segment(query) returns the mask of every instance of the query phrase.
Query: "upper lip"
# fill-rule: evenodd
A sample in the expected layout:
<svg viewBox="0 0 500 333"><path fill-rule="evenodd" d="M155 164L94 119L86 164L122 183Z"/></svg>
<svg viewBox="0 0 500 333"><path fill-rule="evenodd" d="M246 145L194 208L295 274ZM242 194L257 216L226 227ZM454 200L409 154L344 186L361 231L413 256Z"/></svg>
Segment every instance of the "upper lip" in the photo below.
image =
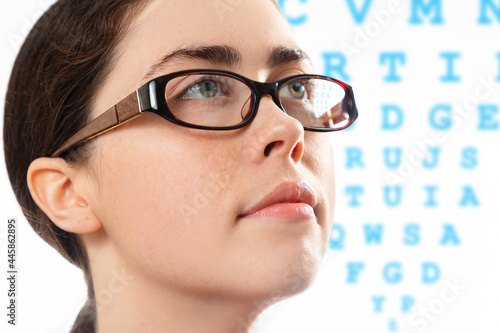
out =
<svg viewBox="0 0 500 333"><path fill-rule="evenodd" d="M278 185L262 199L239 215L240 217L248 215L258 211L263 208L279 203L304 203L309 205L314 208L316 204L316 198L314 193L305 181L297 181L295 182L285 182Z"/></svg>

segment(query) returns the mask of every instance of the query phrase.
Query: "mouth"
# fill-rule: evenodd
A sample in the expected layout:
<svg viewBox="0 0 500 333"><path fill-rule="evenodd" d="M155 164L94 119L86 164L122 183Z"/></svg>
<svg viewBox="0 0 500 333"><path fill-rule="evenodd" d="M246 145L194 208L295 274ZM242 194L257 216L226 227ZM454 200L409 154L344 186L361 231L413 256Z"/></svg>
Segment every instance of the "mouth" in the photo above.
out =
<svg viewBox="0 0 500 333"><path fill-rule="evenodd" d="M286 182L278 185L260 200L238 215L238 218L271 218L290 221L295 220L303 220L315 217L314 208L316 204L316 198L314 193L304 180L294 182Z"/></svg>

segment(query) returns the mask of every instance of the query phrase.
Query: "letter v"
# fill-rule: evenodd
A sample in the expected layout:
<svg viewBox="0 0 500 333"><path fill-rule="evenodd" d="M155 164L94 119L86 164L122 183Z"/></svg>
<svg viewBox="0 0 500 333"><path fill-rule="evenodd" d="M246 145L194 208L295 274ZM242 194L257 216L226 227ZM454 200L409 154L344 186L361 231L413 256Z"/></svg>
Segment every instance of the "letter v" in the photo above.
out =
<svg viewBox="0 0 500 333"><path fill-rule="evenodd" d="M363 23L369 8L371 6L372 0L364 0L363 6L359 12L354 3L355 0L346 0L349 8L356 23L359 24Z"/></svg>

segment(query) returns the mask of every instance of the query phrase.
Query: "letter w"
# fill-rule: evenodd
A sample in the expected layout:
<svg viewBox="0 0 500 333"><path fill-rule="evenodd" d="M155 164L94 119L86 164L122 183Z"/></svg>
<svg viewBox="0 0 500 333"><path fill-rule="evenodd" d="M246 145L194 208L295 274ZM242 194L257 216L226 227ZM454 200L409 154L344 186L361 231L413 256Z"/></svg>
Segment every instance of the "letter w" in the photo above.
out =
<svg viewBox="0 0 500 333"><path fill-rule="evenodd" d="M380 224L374 225L365 224L364 226L365 240L366 244L374 243L376 244L380 244L384 228L384 226Z"/></svg>

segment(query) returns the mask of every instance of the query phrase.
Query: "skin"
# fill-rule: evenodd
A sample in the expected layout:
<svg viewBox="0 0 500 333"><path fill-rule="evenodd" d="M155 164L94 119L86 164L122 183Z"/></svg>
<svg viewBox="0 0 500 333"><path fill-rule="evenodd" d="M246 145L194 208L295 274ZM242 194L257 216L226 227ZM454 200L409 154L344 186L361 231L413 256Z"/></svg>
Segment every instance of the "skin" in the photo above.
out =
<svg viewBox="0 0 500 333"><path fill-rule="evenodd" d="M93 156L87 165L78 168L68 167L61 158L44 158L34 161L27 176L35 200L53 221L63 229L80 234L88 253L97 297L99 332L246 332L257 315L272 303L304 290L313 280L327 243L333 218L334 196L333 158L329 138L323 133L304 132L301 124L281 111L266 95L261 101L257 116L250 125L242 129L222 132L202 131L178 126L151 114L146 114L95 139ZM228 67L197 60L182 59L168 63L157 75L193 68L227 69L258 81L274 81L291 75L313 72L310 64L306 59L268 68L266 63L270 50L275 46L298 47L287 23L272 1L266 0L243 1L221 15L212 1L176 1L154 0L135 20L120 45L112 71L93 102L95 117L149 80L144 78L150 67L165 55L177 49L202 45L228 45L241 52L241 63ZM239 215L283 182L305 180L316 196L315 217L300 221L285 221L273 219L240 219ZM269 143L275 143L267 157L263 152Z"/></svg>

